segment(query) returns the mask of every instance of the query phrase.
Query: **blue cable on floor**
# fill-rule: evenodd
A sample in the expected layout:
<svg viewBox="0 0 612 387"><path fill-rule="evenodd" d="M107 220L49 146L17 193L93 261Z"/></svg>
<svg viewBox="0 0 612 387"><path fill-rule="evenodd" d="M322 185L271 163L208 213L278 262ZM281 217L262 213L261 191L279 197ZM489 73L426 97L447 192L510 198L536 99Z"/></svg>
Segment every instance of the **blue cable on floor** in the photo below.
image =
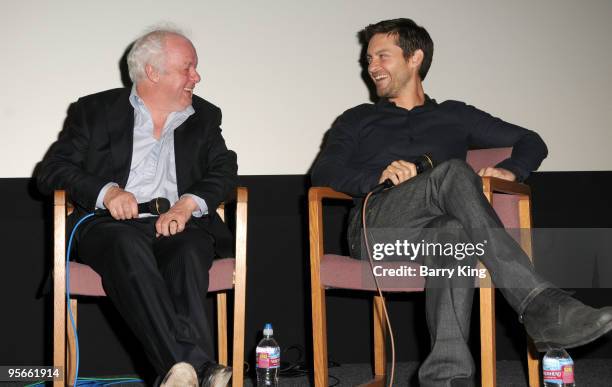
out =
<svg viewBox="0 0 612 387"><path fill-rule="evenodd" d="M144 383L142 379L126 377L124 378L81 378L76 386L81 387L102 387L121 384L132 383ZM46 382L42 381L27 385L24 387L44 387L46 384Z"/></svg>
<svg viewBox="0 0 612 387"><path fill-rule="evenodd" d="M95 387L113 385L123 383L144 383L143 380L135 378L86 378L78 379L79 363L80 357L78 335L71 307L70 298L70 272L69 268L70 256L73 238L78 227L86 220L94 216L94 212L86 215L77 222L70 235L67 248L66 259L66 266L65 270L66 276L66 300L71 323L75 339L76 357L76 361L74 386L90 386ZM33 386L37 386L40 384L34 384Z"/></svg>
<svg viewBox="0 0 612 387"><path fill-rule="evenodd" d="M68 244L67 248L65 274L66 272L66 301L69 313L69 315L75 339L76 357L76 361L75 376L74 385L76 386L78 381L79 361L80 357L78 337L70 302L70 273L69 266L70 256L73 238L78 227L86 220L94 216L96 214L92 213L87 215L86 215L77 222L72 231L70 235Z"/></svg>

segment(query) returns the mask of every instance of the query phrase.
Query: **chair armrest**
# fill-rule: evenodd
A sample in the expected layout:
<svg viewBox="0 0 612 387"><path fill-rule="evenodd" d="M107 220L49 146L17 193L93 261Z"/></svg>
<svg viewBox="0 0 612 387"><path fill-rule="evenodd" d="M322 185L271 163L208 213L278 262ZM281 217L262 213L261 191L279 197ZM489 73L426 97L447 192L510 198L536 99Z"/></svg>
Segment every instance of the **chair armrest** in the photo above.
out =
<svg viewBox="0 0 612 387"><path fill-rule="evenodd" d="M54 193L54 206L64 206L64 208L63 212L66 216L72 214L74 207L68 196L67 192L64 190L55 190Z"/></svg>
<svg viewBox="0 0 612 387"><path fill-rule="evenodd" d="M352 200L352 197L343 193L336 191L331 188L327 187L311 187L309 190L309 202L318 201L325 199L335 199Z"/></svg>
<svg viewBox="0 0 612 387"><path fill-rule="evenodd" d="M236 229L235 233L236 241L236 259L246 259L247 224L248 216L248 189L245 187L237 187L236 206Z"/></svg>
<svg viewBox="0 0 612 387"><path fill-rule="evenodd" d="M320 264L320 260L323 255L323 212L322 203L323 199L329 199L352 200L350 196L336 191L328 187L310 187L308 196L309 206L309 234L310 246L311 268L314 272L318 273Z"/></svg>
<svg viewBox="0 0 612 387"><path fill-rule="evenodd" d="M54 348L59 348L59 350L54 352L54 364L65 364L59 359L66 354L64 352L65 338L65 319L66 313L65 309L66 275L65 269L66 237L66 193L62 190L54 190L53 213L53 264L52 277L53 281L54 327ZM57 332L61 332L58 336Z"/></svg>
<svg viewBox="0 0 612 387"><path fill-rule="evenodd" d="M66 192L63 190L55 190L54 193L54 206L65 206L66 204Z"/></svg>
<svg viewBox="0 0 612 387"><path fill-rule="evenodd" d="M66 249L65 245L66 241L66 192L63 190L54 190L53 213L53 236L54 242L53 246L54 252L54 265L53 272L54 278L61 279L61 284L63 284L63 279L65 275L65 257Z"/></svg>
<svg viewBox="0 0 612 387"><path fill-rule="evenodd" d="M530 196L531 191L529 186L525 184L493 177L482 177L483 187L483 191L486 193L492 193L494 192L499 193Z"/></svg>

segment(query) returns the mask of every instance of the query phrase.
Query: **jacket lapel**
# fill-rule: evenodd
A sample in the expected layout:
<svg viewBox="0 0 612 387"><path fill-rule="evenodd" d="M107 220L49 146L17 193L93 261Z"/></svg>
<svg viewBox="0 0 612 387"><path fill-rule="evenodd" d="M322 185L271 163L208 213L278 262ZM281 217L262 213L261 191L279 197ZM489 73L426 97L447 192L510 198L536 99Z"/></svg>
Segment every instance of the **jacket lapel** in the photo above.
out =
<svg viewBox="0 0 612 387"><path fill-rule="evenodd" d="M112 172L117 182L121 187L125 187L129 174L131 163L133 148L134 110L129 100L130 90L127 88L109 108L108 113L108 129L110 141L110 146L112 158Z"/></svg>
<svg viewBox="0 0 612 387"><path fill-rule="evenodd" d="M174 145L178 195L182 195L191 183L189 179L195 162L194 158L196 153L199 141L197 130L200 125L200 116L197 112L192 115L174 131Z"/></svg>

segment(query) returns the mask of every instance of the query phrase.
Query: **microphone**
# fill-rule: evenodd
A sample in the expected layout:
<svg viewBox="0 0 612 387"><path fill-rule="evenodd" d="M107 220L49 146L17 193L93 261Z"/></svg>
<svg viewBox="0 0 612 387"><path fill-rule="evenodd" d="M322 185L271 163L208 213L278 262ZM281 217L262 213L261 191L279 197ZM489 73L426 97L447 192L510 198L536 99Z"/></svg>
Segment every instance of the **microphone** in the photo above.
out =
<svg viewBox="0 0 612 387"><path fill-rule="evenodd" d="M416 173L419 174L435 167L436 164L431 156L427 154L423 154L417 158L414 162L416 169ZM394 183L390 179L386 179L385 181L375 186L371 191L374 194L378 193L386 189L393 187Z"/></svg>
<svg viewBox="0 0 612 387"><path fill-rule="evenodd" d="M414 163L416 167L416 171L418 175L419 174L435 167L436 164L431 156L427 154L423 154L416 159Z"/></svg>
<svg viewBox="0 0 612 387"><path fill-rule="evenodd" d="M138 203L138 214L148 213L154 215L158 215L162 214L166 212L170 209L170 203L168 199L161 197L155 198L150 201L146 203ZM98 209L93 212L97 216L110 216L110 211L107 209Z"/></svg>

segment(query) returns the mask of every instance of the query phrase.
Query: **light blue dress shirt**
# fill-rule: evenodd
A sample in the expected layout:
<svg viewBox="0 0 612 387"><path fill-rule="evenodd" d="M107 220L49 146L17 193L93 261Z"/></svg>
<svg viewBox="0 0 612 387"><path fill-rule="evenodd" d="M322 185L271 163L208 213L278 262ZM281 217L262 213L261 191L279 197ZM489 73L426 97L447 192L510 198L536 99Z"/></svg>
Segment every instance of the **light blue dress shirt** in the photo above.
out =
<svg viewBox="0 0 612 387"><path fill-rule="evenodd" d="M134 108L134 120L133 151L129 175L125 190L134 194L138 203L147 202L156 197L162 197L167 198L173 206L179 199L177 186L174 141L174 130L187 120L195 111L191 105L182 111L171 113L167 118L161 133L160 139L156 140L153 136L154 127L152 117L144 102L138 95L134 85L129 98L130 102ZM198 205L199 210L194 212L193 216L200 217L208 213L207 203L201 198L189 193L182 195L192 197ZM97 198L96 208L105 208L103 201L105 195L109 188L118 184L110 181L101 190Z"/></svg>

